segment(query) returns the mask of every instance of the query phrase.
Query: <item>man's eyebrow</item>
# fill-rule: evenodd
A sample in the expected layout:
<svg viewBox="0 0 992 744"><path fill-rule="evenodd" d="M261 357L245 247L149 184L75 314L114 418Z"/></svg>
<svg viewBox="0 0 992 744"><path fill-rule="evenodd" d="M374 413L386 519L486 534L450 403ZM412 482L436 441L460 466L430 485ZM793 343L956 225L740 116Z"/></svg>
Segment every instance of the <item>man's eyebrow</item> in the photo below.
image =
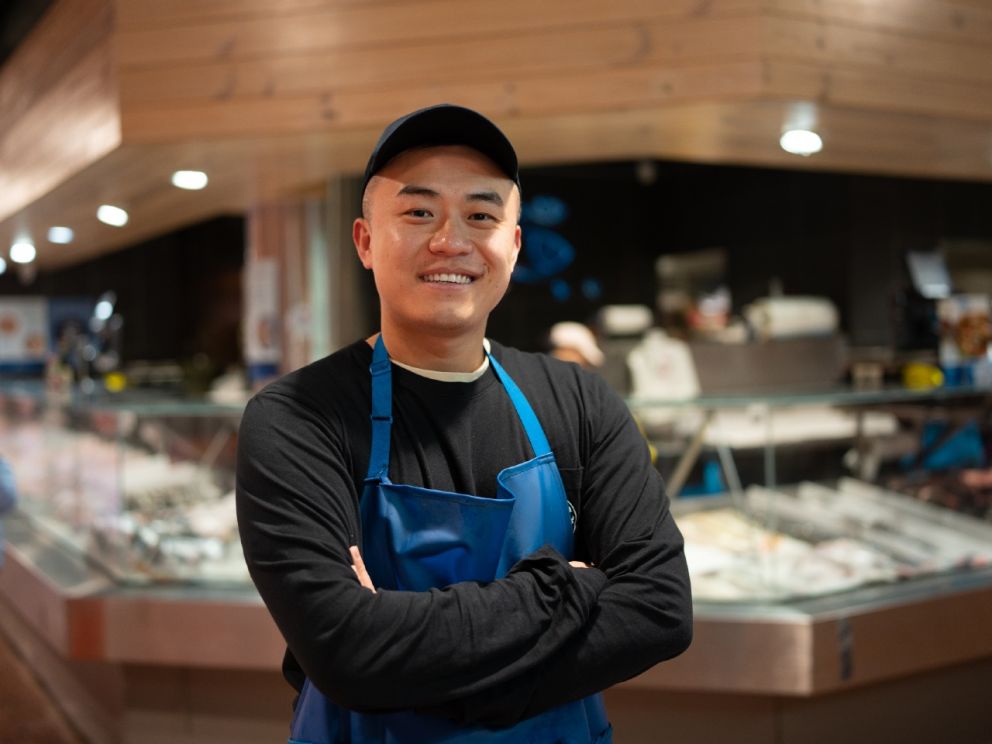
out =
<svg viewBox="0 0 992 744"><path fill-rule="evenodd" d="M473 192L466 196L466 201L480 201L490 203L500 207L504 207L504 201L498 193L494 191Z"/></svg>
<svg viewBox="0 0 992 744"><path fill-rule="evenodd" d="M430 188L413 184L408 184L401 189L396 195L408 195L434 197L438 197L440 196L438 192Z"/></svg>

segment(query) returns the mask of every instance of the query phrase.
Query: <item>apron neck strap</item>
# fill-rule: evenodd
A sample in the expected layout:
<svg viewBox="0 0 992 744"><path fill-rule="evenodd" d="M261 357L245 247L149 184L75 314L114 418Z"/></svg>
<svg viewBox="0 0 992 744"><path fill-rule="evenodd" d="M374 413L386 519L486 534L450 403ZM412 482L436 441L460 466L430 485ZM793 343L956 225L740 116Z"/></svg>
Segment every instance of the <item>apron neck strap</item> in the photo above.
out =
<svg viewBox="0 0 992 744"><path fill-rule="evenodd" d="M370 367L372 408L371 415L371 444L369 466L366 479L387 480L389 464L392 398L391 373L391 363L380 333L373 350L373 360Z"/></svg>
<svg viewBox="0 0 992 744"><path fill-rule="evenodd" d="M371 417L371 446L367 480L388 481L392 402L391 363L380 332L373 350L373 360L370 366L372 410ZM508 394L526 433L535 457L539 457L551 453L551 447L537 417L525 396L509 375L490 353L486 351L491 367Z"/></svg>
<svg viewBox="0 0 992 744"><path fill-rule="evenodd" d="M539 457L551 453L551 448L541 425L528 400L510 376L487 349L486 354L494 371L509 395L529 441L535 457Z"/></svg>

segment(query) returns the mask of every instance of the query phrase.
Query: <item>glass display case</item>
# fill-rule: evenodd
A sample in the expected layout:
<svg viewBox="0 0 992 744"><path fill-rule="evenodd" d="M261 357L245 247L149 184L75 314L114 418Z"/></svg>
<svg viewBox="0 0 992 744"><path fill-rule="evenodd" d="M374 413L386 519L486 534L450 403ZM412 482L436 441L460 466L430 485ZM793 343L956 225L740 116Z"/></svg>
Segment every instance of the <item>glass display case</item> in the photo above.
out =
<svg viewBox="0 0 992 744"><path fill-rule="evenodd" d="M968 690L972 674L986 674L992 663L992 639L987 626L992 607L992 513L949 509L938 500L892 487L960 433L988 441L987 410L992 391L974 388L946 388L927 391L897 389L847 390L711 397L680 401L627 401L659 453L659 467L673 496L671 509L684 535L694 601L694 642L687 652L627 683L640 690L675 694L717 717L738 711L733 695L768 701L776 712L762 721L778 727L784 720L814 720L828 706L840 717L851 716L865 688L875 700L886 699L886 715L898 716L911 695L908 684ZM989 474L978 447L962 447L974 471ZM985 704L957 710L962 720L988 719ZM933 428L944 432L931 442L923 433ZM708 468L718 474L705 483Z"/></svg>
<svg viewBox="0 0 992 744"><path fill-rule="evenodd" d="M237 533L234 492L236 442L242 407L170 400L84 399L56 403L46 400L40 387L7 385L0 392L0 451L10 460L19 483L20 509L38 528L99 563L119 582L245 583L249 581Z"/></svg>
<svg viewBox="0 0 992 744"><path fill-rule="evenodd" d="M863 587L893 585L942 573L979 571L992 566L992 524L851 478L842 478L834 485L806 482L788 489L773 490L753 485L736 498L683 499L673 510L686 542L686 553L696 602L787 602L843 592Z"/></svg>
<svg viewBox="0 0 992 744"><path fill-rule="evenodd" d="M933 575L987 571L992 564L992 511L954 511L931 491L928 502L885 486L913 480L906 476L936 452L934 444L966 441L956 452L979 474L984 457L980 432L990 391L976 388L946 388L926 391L900 389L846 390L753 396L726 396L678 401L628 401L661 454L661 467L673 498L673 511L686 539L686 551L696 603L779 604L839 593L865 587L895 585ZM816 446L821 448L820 460L833 459L832 477L815 483L804 479L785 487L779 485L782 466L804 449L805 463L812 460L807 451ZM710 466L719 468L708 489L684 489L693 474ZM738 460L757 454L761 467L741 477ZM940 421L942 434L929 443L925 434Z"/></svg>

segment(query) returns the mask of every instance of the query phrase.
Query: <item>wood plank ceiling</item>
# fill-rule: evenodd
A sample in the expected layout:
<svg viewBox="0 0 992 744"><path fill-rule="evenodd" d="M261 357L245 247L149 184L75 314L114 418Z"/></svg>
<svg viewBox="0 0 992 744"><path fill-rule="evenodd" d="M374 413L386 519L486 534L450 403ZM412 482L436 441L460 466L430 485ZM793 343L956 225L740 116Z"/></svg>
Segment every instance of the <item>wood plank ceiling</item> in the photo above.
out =
<svg viewBox="0 0 992 744"><path fill-rule="evenodd" d="M471 105L494 117L514 139L525 165L621 158L664 158L992 181L992 4L981 0L595 0L506 0L499 4L439 0L59 0L0 73L0 252L21 235L35 241L40 269L67 265L203 218L298 194L339 173L358 173L380 128L402 111L443 100ZM824 137L824 151L807 159L785 153L777 146L781 130L792 122L808 122ZM181 168L205 169L212 180L203 192L183 192L168 184L171 171ZM96 206L105 202L128 207L132 219L125 228L112 228L95 221ZM51 246L43 236L56 223L74 228L77 240L70 246Z"/></svg>

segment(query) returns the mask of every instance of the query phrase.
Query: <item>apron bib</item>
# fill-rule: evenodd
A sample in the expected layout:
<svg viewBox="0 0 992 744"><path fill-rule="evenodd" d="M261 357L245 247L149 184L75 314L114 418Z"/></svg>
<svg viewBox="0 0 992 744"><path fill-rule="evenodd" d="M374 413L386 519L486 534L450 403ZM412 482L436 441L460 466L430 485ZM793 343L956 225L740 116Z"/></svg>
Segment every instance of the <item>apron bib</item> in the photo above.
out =
<svg viewBox="0 0 992 744"><path fill-rule="evenodd" d="M487 354L495 374L509 395L536 457L498 473L496 498L487 498L389 482L388 474L392 403L390 362L380 334L374 349L372 367L372 434L369 467L360 504L363 560L377 589L422 591L463 581L487 582L503 577L515 563L546 544L555 547L566 559L572 555L573 535L567 499L550 445L534 412L521 391L493 357ZM457 725L442 718L412 713L364 714L343 709L325 698L307 679L299 697L291 728L290 744L610 744L612 737L600 694L557 707L504 729Z"/></svg>

